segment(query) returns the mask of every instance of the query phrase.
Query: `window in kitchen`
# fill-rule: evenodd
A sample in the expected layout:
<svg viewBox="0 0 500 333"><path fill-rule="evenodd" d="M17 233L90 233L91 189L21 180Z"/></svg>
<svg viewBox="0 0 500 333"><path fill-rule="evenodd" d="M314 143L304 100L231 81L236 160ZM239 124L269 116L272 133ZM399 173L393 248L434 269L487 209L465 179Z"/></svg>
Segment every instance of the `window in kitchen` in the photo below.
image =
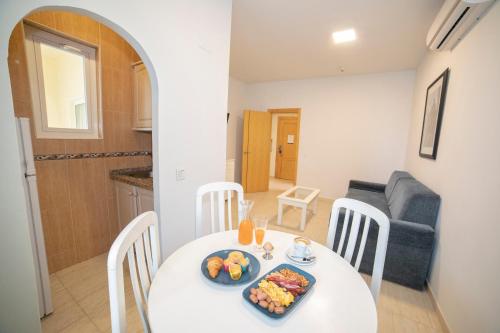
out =
<svg viewBox="0 0 500 333"><path fill-rule="evenodd" d="M97 49L89 45L25 24L26 44L26 51L33 106L33 114L37 138L60 139L100 139L101 117L99 102L96 57Z"/></svg>

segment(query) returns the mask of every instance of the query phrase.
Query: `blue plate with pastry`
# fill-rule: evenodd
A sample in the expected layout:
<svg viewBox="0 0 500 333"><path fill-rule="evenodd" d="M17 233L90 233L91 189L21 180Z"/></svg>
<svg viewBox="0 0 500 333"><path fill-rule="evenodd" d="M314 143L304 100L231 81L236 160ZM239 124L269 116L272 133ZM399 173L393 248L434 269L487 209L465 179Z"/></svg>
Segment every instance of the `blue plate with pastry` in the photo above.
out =
<svg viewBox="0 0 500 333"><path fill-rule="evenodd" d="M209 255L202 261L201 268L202 274L209 280L215 283L226 285L239 285L251 282L256 278L260 270L260 262L251 254L244 251L232 249L228 249L215 252Z"/></svg>

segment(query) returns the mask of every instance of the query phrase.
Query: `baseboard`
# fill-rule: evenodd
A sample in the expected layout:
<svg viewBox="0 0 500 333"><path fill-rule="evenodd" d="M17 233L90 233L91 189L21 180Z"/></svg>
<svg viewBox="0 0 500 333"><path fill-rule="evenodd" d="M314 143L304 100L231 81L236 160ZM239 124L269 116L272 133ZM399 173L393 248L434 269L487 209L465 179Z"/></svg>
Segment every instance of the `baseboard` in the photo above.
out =
<svg viewBox="0 0 500 333"><path fill-rule="evenodd" d="M428 289L431 301L438 315L439 320L444 333L451 333L451 331L444 317L440 307L436 300L434 293L431 288L428 279L427 282L427 289Z"/></svg>

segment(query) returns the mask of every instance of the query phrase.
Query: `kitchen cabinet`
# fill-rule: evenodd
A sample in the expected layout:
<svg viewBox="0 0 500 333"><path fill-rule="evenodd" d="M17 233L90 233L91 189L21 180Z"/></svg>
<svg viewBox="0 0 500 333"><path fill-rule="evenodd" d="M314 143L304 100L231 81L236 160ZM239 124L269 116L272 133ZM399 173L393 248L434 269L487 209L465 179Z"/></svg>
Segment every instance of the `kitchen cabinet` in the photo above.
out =
<svg viewBox="0 0 500 333"><path fill-rule="evenodd" d="M149 190L142 188L136 187L137 193L137 215L139 215L145 212L154 210L154 199L153 192Z"/></svg>
<svg viewBox="0 0 500 333"><path fill-rule="evenodd" d="M152 125L152 103L150 79L146 68L142 62L140 62L133 65L134 71L133 79L134 93L134 112L133 129L140 131L151 131Z"/></svg>
<svg viewBox="0 0 500 333"><path fill-rule="evenodd" d="M115 181L115 189L117 204L117 212L120 231L137 216L144 212L154 210L154 200L153 191L145 189L118 181Z"/></svg>

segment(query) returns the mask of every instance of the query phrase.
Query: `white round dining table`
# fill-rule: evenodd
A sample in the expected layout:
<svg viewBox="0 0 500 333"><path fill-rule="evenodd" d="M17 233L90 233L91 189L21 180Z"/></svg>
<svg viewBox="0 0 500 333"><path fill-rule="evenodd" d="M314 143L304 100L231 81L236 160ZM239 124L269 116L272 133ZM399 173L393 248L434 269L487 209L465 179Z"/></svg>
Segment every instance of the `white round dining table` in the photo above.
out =
<svg viewBox="0 0 500 333"><path fill-rule="evenodd" d="M304 298L285 318L275 319L268 317L242 297L242 291L250 284L235 286L223 286L210 281L202 274L201 263L206 256L219 250L228 249L240 249L253 254L259 261L261 266L258 278L280 264L285 263L293 264L286 258L286 250L290 248L296 235L277 231L267 230L265 240L274 244L273 260L264 260L261 252L257 252L253 246L241 246L237 240L237 231L220 232L205 236L188 243L174 252L160 267L151 285L148 302L148 313L151 330L156 333L168 333L215 332L219 333L266 332L293 332L312 333L327 332L352 333L377 332L377 318L376 307L368 286L358 272L341 257L323 245L313 242L311 246L317 261L310 266L294 265L316 277L316 283L304 297Z"/></svg>

